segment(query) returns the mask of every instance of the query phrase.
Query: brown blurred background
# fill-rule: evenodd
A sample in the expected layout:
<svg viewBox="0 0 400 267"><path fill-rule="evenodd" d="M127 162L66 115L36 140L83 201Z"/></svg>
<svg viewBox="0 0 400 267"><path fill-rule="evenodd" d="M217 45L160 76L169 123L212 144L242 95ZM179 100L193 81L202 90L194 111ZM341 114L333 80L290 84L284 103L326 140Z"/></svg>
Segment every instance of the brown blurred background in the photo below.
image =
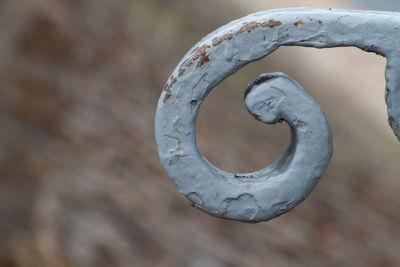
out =
<svg viewBox="0 0 400 267"><path fill-rule="evenodd" d="M0 267L143 266L233 267L252 266L400 266L400 164L400 145L388 126L384 100L384 67L387 59L352 48L318 49L304 48L281 48L271 56L247 66L218 86L203 104L198 121L198 145L205 156L218 167L231 172L255 171L276 160L289 142L289 130L285 125L266 126L250 118L243 104L242 95L246 84L264 72L283 71L295 79L321 104L334 132L334 156L325 174L309 198L293 211L267 223L247 224L213 218L191 207L190 202L176 191L159 163L153 132L154 115L161 88L180 59L198 40L221 25L255 11L292 6L314 6L364 9L369 7L341 1L175 0L1 0L0 5L0 157Z"/></svg>

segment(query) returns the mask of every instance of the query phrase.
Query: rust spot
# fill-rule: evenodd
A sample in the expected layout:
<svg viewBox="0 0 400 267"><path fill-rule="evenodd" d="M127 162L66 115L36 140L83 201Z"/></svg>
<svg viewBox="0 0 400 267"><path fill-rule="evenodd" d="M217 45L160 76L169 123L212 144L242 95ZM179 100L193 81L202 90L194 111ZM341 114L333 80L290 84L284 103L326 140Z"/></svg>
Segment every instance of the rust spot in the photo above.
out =
<svg viewBox="0 0 400 267"><path fill-rule="evenodd" d="M238 33L242 33L246 32L250 33L253 30L259 27L260 27L260 23L254 22L246 22L245 24L244 22L242 27L238 32Z"/></svg>
<svg viewBox="0 0 400 267"><path fill-rule="evenodd" d="M213 46L217 46L221 44L223 41L230 40L233 38L233 35L230 33L226 34L224 34L224 35L218 38L214 38L212 41Z"/></svg>
<svg viewBox="0 0 400 267"><path fill-rule="evenodd" d="M191 206L194 208L197 206L193 203L191 203Z"/></svg>
<svg viewBox="0 0 400 267"><path fill-rule="evenodd" d="M279 121L277 122L281 123L285 120L283 119L279 119Z"/></svg>
<svg viewBox="0 0 400 267"><path fill-rule="evenodd" d="M170 86L169 83L166 83L162 89L162 91L166 91L169 87Z"/></svg>
<svg viewBox="0 0 400 267"><path fill-rule="evenodd" d="M294 25L300 28L301 28L304 23L303 20L300 20L296 22L295 21Z"/></svg>
<svg viewBox="0 0 400 267"><path fill-rule="evenodd" d="M203 45L195 49L190 53L191 55L191 57L190 57L183 62L180 67L179 74L178 72L178 77L180 77L185 71L184 67L190 67L193 63L196 60L200 58L198 65L201 66L210 61L209 57L206 52L206 49L211 47L210 45L204 44Z"/></svg>
<svg viewBox="0 0 400 267"><path fill-rule="evenodd" d="M320 20L318 20L318 23L320 24L324 23Z"/></svg>
<svg viewBox="0 0 400 267"><path fill-rule="evenodd" d="M185 60L182 64L183 66L190 67L192 64L193 63L192 58L189 58Z"/></svg>
<svg viewBox="0 0 400 267"><path fill-rule="evenodd" d="M201 66L208 62L209 62L209 58L206 54L205 57L204 55L199 63L199 66Z"/></svg>
<svg viewBox="0 0 400 267"><path fill-rule="evenodd" d="M172 95L172 93L170 89L170 85L166 90L166 93L164 97L163 101L165 104Z"/></svg>
<svg viewBox="0 0 400 267"><path fill-rule="evenodd" d="M197 52L200 47L195 48L193 51L191 51L190 55L194 55L192 54L196 53L196 50ZM203 44L203 46L204 46L204 45Z"/></svg>
<svg viewBox="0 0 400 267"><path fill-rule="evenodd" d="M264 36L263 38L264 42L266 40L266 36Z"/></svg>
<svg viewBox="0 0 400 267"><path fill-rule="evenodd" d="M191 53L193 55L192 59L195 60L199 58L201 56L202 56L206 55L206 51L207 45L205 44L196 49Z"/></svg>
<svg viewBox="0 0 400 267"><path fill-rule="evenodd" d="M191 60L192 62L200 58L199 66L201 66L208 62L209 62L209 58L205 50L211 46L204 44L203 45L195 49L191 54L192 54L192 58Z"/></svg>
<svg viewBox="0 0 400 267"><path fill-rule="evenodd" d="M177 82L177 78L172 75L170 79L170 83L168 83L163 87L163 91L166 91L166 93L164 97L163 101L165 104L172 95L171 89L172 85L173 85Z"/></svg>
<svg viewBox="0 0 400 267"><path fill-rule="evenodd" d="M197 48L191 52L191 55L193 55L193 60L195 60L201 56L206 54L206 49L210 47L209 45L205 44L203 44L203 45Z"/></svg>
<svg viewBox="0 0 400 267"><path fill-rule="evenodd" d="M260 25L264 28L268 27L270 28L274 28L279 26L283 24L279 21L276 21L272 19L268 21L268 22L269 23L265 22Z"/></svg>
<svg viewBox="0 0 400 267"><path fill-rule="evenodd" d="M180 68L178 73L178 77L180 77L184 74L185 70L184 68Z"/></svg>
<svg viewBox="0 0 400 267"><path fill-rule="evenodd" d="M174 85L177 81L176 76L175 78L172 74L171 79L170 86Z"/></svg>

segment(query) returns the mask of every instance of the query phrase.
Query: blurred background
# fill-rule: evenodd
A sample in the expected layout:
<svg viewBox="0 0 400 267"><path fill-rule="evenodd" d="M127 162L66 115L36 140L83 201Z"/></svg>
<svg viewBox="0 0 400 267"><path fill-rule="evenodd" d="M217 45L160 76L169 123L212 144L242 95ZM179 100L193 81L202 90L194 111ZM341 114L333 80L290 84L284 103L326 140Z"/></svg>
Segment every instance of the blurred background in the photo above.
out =
<svg viewBox="0 0 400 267"><path fill-rule="evenodd" d="M384 97L384 76L385 58L353 48L316 49L306 48L282 48L261 61L250 64L226 80L213 91L202 106L197 124L198 145L203 154L218 167L230 172L244 172L257 170L276 160L289 142L289 128L283 124L268 126L251 119L242 102L244 86L263 72L283 71L299 82L322 106L332 127L334 136L334 156L326 172L309 198L291 212L267 223L247 224L213 218L190 206L190 202L176 191L160 164L153 135L156 104L163 85L183 55L203 36L234 19L261 10L294 6L307 6L363 9L400 10L399 1L337 1L201 0L0 0L0 267L160 266L219 267L252 266L400 266L400 163L400 146L388 125Z"/></svg>

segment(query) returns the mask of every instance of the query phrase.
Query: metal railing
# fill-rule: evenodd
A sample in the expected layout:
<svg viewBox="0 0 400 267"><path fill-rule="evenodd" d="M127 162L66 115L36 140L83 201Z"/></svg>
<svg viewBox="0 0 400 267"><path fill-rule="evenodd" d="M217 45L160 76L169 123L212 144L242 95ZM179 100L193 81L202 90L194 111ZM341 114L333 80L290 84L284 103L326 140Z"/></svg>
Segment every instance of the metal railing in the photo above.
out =
<svg viewBox="0 0 400 267"><path fill-rule="evenodd" d="M164 88L158 103L155 125L155 133L160 159L175 187L197 207L209 215L248 222L266 221L292 209L309 195L326 168L332 155L332 137L330 127L321 108L295 81L282 73L263 74L249 84L245 92L245 103L248 110L255 119L271 124L281 121L288 122L291 130L291 143L279 159L274 163L260 171L238 175L220 170L204 158L197 148L196 141L195 123L200 105L213 88L226 78L250 62L263 58L282 46L300 46L320 48L354 46L368 52L373 52L387 57L386 76L387 85L385 94L388 110L389 124L399 139L400 133L400 55L397 45L400 38L400 13L332 9L290 8L259 12L232 22L214 31L198 43L185 55L172 74Z"/></svg>

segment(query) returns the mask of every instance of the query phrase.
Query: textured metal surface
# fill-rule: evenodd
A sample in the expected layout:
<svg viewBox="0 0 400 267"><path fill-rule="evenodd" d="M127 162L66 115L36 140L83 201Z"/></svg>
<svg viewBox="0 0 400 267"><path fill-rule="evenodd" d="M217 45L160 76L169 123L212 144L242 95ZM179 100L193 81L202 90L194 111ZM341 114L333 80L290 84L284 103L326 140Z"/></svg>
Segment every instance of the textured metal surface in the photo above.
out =
<svg viewBox="0 0 400 267"><path fill-rule="evenodd" d="M374 52L387 57L386 76L386 99L388 110L389 123L398 138L400 134L400 99L399 50L396 46L400 38L400 13L328 9L292 8L259 12L232 22L216 30L203 39L185 55L172 74L164 88L158 103L155 125L155 134L161 161L176 188L200 209L214 216L249 222L265 221L289 211L306 198L319 180L329 161L332 154L332 142L330 128L322 111L316 102L294 81L282 73L263 74L249 85L245 92L245 105L254 118L267 123L275 123L280 120L286 121L291 127L291 143L288 148L276 162L260 171L244 174L237 174L225 172L215 167L202 156L196 145L195 123L201 103L212 89L228 76L247 64L266 56L281 46L300 46L321 48L332 47L354 46L368 52Z"/></svg>

